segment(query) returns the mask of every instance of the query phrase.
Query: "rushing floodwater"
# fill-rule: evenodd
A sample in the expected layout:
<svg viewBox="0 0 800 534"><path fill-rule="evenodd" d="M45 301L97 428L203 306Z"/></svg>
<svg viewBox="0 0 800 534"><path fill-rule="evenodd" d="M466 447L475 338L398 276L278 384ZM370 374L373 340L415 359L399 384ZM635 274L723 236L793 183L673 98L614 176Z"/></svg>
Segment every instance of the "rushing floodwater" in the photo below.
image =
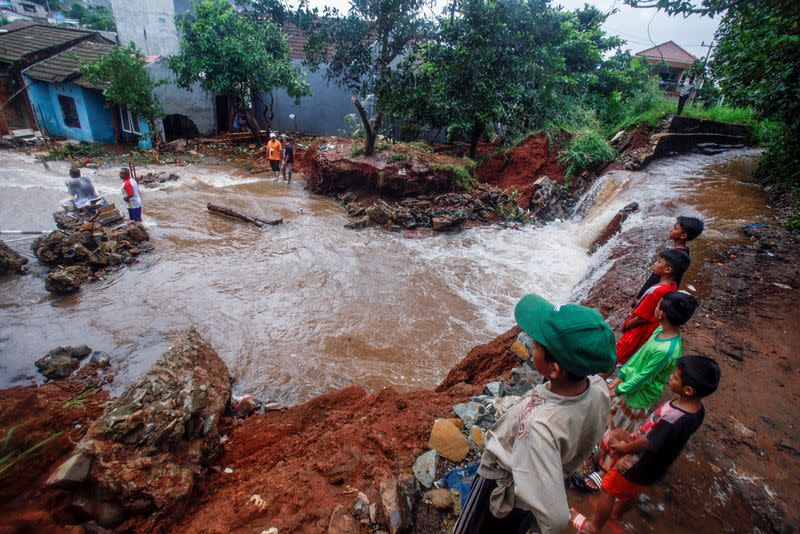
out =
<svg viewBox="0 0 800 534"><path fill-rule="evenodd" d="M379 229L345 231L346 216L334 200L310 195L298 184L276 183L220 165L158 168L180 174L180 181L152 190L143 188L143 215L157 249L135 265L112 273L69 297L54 297L44 290L43 269L32 260L32 275L0 279L0 386L30 381L36 374L32 361L57 345L84 344L111 354L119 388L130 382L164 352L175 334L193 324L228 364L237 391L292 403L337 386L356 382L376 389L386 384L405 389L433 386L472 347L513 326L513 304L526 293L537 292L558 303L580 296L580 282L605 255L587 256L587 248L619 208L635 200L643 209L625 225L646 225L661 240L677 214L699 213L707 220L707 231L692 253L696 263L716 247L736 239L736 229L765 209L759 188L750 182L756 151L739 151L715 156L684 156L654 164L645 172L616 171L605 176L591 191L591 208L573 220L515 230L484 228L416 240ZM52 163L50 172L32 157L0 151L0 229L45 230L53 227L51 214L65 197L66 163ZM268 218L283 217L287 224L262 230L206 212L209 200ZM85 170L100 193L120 203L115 167ZM30 240L11 244L30 256Z"/></svg>

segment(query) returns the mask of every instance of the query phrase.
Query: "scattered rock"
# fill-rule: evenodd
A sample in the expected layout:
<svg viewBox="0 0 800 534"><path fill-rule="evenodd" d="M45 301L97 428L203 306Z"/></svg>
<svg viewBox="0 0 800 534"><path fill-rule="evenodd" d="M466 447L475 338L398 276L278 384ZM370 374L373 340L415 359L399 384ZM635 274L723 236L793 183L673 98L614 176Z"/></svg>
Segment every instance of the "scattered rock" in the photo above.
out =
<svg viewBox="0 0 800 534"><path fill-rule="evenodd" d="M80 361L91 353L91 349L85 345L73 347L71 346L60 346L50 351L46 355L35 361L35 365L40 372L47 378L52 380L65 378L78 368Z"/></svg>
<svg viewBox="0 0 800 534"><path fill-rule="evenodd" d="M234 417L241 419L243 419L251 415L261 409L263 404L260 400L252 396L246 396L239 398L231 398L230 410Z"/></svg>
<svg viewBox="0 0 800 534"><path fill-rule="evenodd" d="M18 274L24 273L24 266L28 263L28 259L24 257L12 249L4 242L0 240L0 275L20 273Z"/></svg>
<svg viewBox="0 0 800 534"><path fill-rule="evenodd" d="M485 444L485 436L484 434L485 430L480 427L476 425L470 429L469 440L474 445L477 450L482 450Z"/></svg>
<svg viewBox="0 0 800 534"><path fill-rule="evenodd" d="M336 506L331 516L327 532L330 534L358 534L359 530L358 522L353 517L345 508L342 504Z"/></svg>
<svg viewBox="0 0 800 534"><path fill-rule="evenodd" d="M87 477L92 464L93 458L83 454L74 454L57 468L46 481L47 486L62 488L82 483Z"/></svg>
<svg viewBox="0 0 800 534"><path fill-rule="evenodd" d="M361 229L366 227L370 225L370 220L367 216L362 218L343 225L347 229Z"/></svg>
<svg viewBox="0 0 800 534"><path fill-rule="evenodd" d="M485 385L484 389L484 393L493 397L498 397L502 396L503 392L503 385L502 381L494 381Z"/></svg>
<svg viewBox="0 0 800 534"><path fill-rule="evenodd" d="M452 422L442 419L438 419L434 422L428 444L428 447L435 450L441 455L451 461L457 463L462 461L467 455L469 451L469 445L466 438L462 435L460 431Z"/></svg>
<svg viewBox="0 0 800 534"><path fill-rule="evenodd" d="M99 367L106 367L110 365L110 357L107 353L100 351L93 352L90 361L91 365L92 364Z"/></svg>
<svg viewBox="0 0 800 534"><path fill-rule="evenodd" d="M449 489L434 489L426 492L423 497L426 502L430 503L435 510L446 511L453 508L453 495Z"/></svg>
<svg viewBox="0 0 800 534"><path fill-rule="evenodd" d="M45 288L51 292L61 294L67 294L77 292L81 286L92 278L92 272L89 267L81 265L75 265L66 267L58 267L49 273L45 280Z"/></svg>
<svg viewBox="0 0 800 534"><path fill-rule="evenodd" d="M521 396L538 384L542 383L543 377L528 365L523 365L512 369L512 377L509 385L506 389L506 394L509 395Z"/></svg>
<svg viewBox="0 0 800 534"><path fill-rule="evenodd" d="M384 202L379 200L374 204L366 209L366 214L367 218L376 224L381 225L387 224L394 218L394 211Z"/></svg>
<svg viewBox="0 0 800 534"><path fill-rule="evenodd" d="M484 406L476 402L459 403L453 407L453 410L458 416L463 423L466 429L470 429L475 424L477 420L485 411Z"/></svg>
<svg viewBox="0 0 800 534"><path fill-rule="evenodd" d="M171 151L178 152L182 152L186 150L188 143L187 139L177 139L166 144L166 149Z"/></svg>
<svg viewBox="0 0 800 534"><path fill-rule="evenodd" d="M441 217L432 217L432 227L434 231L450 231L460 229L466 221L466 217L462 216L441 216Z"/></svg>
<svg viewBox="0 0 800 534"><path fill-rule="evenodd" d="M139 184L149 188L152 188L169 181L176 181L180 178L179 175L172 173L166 174L168 173L161 171L163 172L155 173L150 172L140 176Z"/></svg>
<svg viewBox="0 0 800 534"><path fill-rule="evenodd" d="M429 450L418 457L414 463L413 470L415 476L422 486L426 488L430 488L437 477L438 463L438 454L436 450Z"/></svg>

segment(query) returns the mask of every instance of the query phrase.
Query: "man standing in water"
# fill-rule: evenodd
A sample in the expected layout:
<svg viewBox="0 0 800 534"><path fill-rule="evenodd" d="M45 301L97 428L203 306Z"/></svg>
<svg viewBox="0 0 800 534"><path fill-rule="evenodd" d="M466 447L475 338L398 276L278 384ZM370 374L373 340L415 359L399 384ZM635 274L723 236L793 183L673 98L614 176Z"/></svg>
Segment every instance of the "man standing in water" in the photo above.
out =
<svg viewBox="0 0 800 534"><path fill-rule="evenodd" d="M293 168L294 154L291 137L285 137L284 140L285 143L283 153L283 158L282 173L285 180L286 178L288 183L291 183L292 174Z"/></svg>
<svg viewBox="0 0 800 534"><path fill-rule="evenodd" d="M92 200L98 198L95 188L89 179L82 176L79 168L74 167L70 169L70 180L66 182L70 194L75 196L74 202L75 208L80 209L86 206Z"/></svg>
<svg viewBox="0 0 800 534"><path fill-rule="evenodd" d="M123 198L127 205L130 221L134 221L141 222L141 200L137 181L131 177L129 168L123 167L120 171L119 175L123 183L121 190Z"/></svg>

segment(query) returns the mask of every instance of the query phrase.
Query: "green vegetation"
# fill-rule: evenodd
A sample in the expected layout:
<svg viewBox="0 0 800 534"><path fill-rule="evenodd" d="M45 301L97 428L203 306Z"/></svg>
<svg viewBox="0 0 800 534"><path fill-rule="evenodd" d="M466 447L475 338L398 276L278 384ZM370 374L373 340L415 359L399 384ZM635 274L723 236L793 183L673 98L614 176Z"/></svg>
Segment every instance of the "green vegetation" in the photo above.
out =
<svg viewBox="0 0 800 534"><path fill-rule="evenodd" d="M91 83L107 86L104 92L106 99L112 103L127 107L141 116L147 121L151 135L157 131L156 121L163 115L160 103L155 95L154 89L164 81L155 82L148 73L145 67L143 55L132 42L128 47L117 46L108 54L96 61L83 63L80 68L81 74Z"/></svg>
<svg viewBox="0 0 800 534"><path fill-rule="evenodd" d="M364 154L364 148L363 146L359 146L354 149L351 153L351 157L356 157Z"/></svg>
<svg viewBox="0 0 800 534"><path fill-rule="evenodd" d="M94 143L68 143L63 146L50 151L48 155L44 156L43 159L50 160L64 160L90 158L98 156L103 153L103 149L101 145Z"/></svg>
<svg viewBox="0 0 800 534"><path fill-rule="evenodd" d="M74 2L66 12L66 15L71 18L76 19L86 28L104 31L116 32L117 30L114 17L110 7L103 5L86 5L80 2ZM51 9L56 9L51 5Z"/></svg>
<svg viewBox="0 0 800 534"><path fill-rule="evenodd" d="M477 181L473 175L475 165L474 161L464 158L462 165L456 164L434 164L430 167L435 170L448 173L452 175L454 179L456 188L464 191L468 191L475 187Z"/></svg>
<svg viewBox="0 0 800 534"><path fill-rule="evenodd" d="M25 449L21 448L11 449L11 441L17 427L15 426L7 430L0 449L0 480L6 476L9 475L14 466L21 462L60 436L64 431L54 432L48 437Z"/></svg>
<svg viewBox="0 0 800 534"><path fill-rule="evenodd" d="M724 0L624 0L627 4L637 7L657 7L671 14L695 13L708 16L723 15L715 37L717 43L710 71L726 101L737 107L753 109L755 118L763 122L756 126L756 134L766 149L760 160L757 175L761 180L788 196L794 204L794 213L791 217L790 227L800 230L800 145L797 141L800 136L800 56L800 4L795 0L755 0L744 2Z"/></svg>
<svg viewBox="0 0 800 534"><path fill-rule="evenodd" d="M565 167L565 178L567 185L576 171L583 170L597 170L616 158L616 153L598 131L590 129L583 129L571 133L570 138L561 145L559 156L559 160Z"/></svg>
<svg viewBox="0 0 800 534"><path fill-rule="evenodd" d="M407 153L403 153L395 152L388 156L387 162L406 161L411 161L412 157Z"/></svg>

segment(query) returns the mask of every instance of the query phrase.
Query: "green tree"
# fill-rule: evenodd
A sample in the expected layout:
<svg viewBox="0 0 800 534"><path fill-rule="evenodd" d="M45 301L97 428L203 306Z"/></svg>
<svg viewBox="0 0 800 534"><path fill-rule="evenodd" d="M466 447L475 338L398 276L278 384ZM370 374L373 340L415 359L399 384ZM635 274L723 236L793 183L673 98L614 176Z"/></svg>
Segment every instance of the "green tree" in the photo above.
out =
<svg viewBox="0 0 800 534"><path fill-rule="evenodd" d="M200 0L194 2L195 14L175 17L180 34L180 52L168 59L168 65L175 74L178 85L188 89L198 81L204 90L230 97L235 111L243 115L249 128L260 138L260 129L253 116L250 102L261 92L270 93L278 88L283 89L298 102L300 98L312 94L300 69L294 65L289 57L289 46L285 37L275 23L266 20L258 21L241 16L226 0Z"/></svg>
<svg viewBox="0 0 800 534"><path fill-rule="evenodd" d="M115 20L111 11L107 6L86 6L79 2L72 4L66 14L70 17L78 20L83 27L104 31L116 31Z"/></svg>
<svg viewBox="0 0 800 534"><path fill-rule="evenodd" d="M163 115L160 104L154 93L154 88L165 82L161 81L155 82L150 76L145 67L143 54L132 43L127 47L117 46L108 54L96 61L83 63L80 68L80 73L90 83L107 86L104 93L107 100L118 105L126 106L141 116L145 118L152 133L157 131L156 121Z"/></svg>
<svg viewBox="0 0 800 534"><path fill-rule="evenodd" d="M391 105L389 100L397 75L395 63L404 53L410 53L430 28L430 23L422 15L422 8L431 4L430 0L351 0L349 12L342 17L336 9L326 8L321 14L316 10L299 9L299 21L310 39L306 48L307 64L313 71L323 63L327 64L326 78L362 96L374 95L375 108L371 117L359 98L351 97L363 124L366 138L364 154L369 156L374 153L376 139L382 125L386 108Z"/></svg>
<svg viewBox="0 0 800 534"><path fill-rule="evenodd" d="M497 122L505 125L541 123L547 112L540 104L559 82L565 66L557 48L563 41L564 33L559 15L549 7L546 0L460 0L449 4L439 22L436 38L424 43L416 54L408 58L404 64L408 72L403 82L394 84L394 93L390 99L396 115L426 123L432 127L448 127L450 134L465 133L470 142L469 156L475 157L478 142L488 127Z"/></svg>

